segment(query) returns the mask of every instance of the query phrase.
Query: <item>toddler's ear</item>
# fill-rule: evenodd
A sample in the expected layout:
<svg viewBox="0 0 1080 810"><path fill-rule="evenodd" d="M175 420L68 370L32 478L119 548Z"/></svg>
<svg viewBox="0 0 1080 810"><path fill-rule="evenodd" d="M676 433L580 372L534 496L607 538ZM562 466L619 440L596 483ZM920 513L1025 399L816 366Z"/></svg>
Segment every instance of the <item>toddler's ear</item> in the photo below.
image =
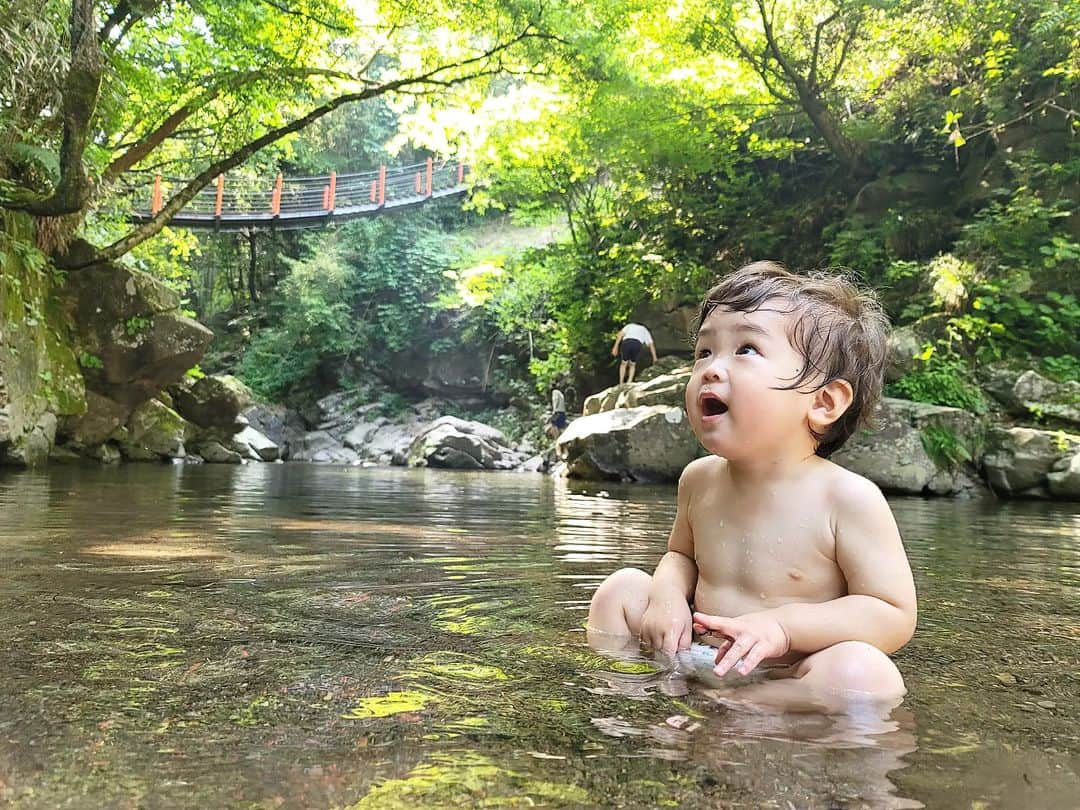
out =
<svg viewBox="0 0 1080 810"><path fill-rule="evenodd" d="M850 406L853 400L853 388L847 380L837 379L824 386L815 392L810 411L808 415L810 426L816 433L824 433L826 429L841 417Z"/></svg>

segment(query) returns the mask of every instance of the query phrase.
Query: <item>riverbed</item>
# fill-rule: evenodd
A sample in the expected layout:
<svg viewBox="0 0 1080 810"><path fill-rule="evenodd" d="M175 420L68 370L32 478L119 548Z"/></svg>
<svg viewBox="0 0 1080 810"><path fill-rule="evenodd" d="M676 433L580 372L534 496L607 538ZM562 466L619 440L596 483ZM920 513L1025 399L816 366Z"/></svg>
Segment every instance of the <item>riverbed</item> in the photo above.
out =
<svg viewBox="0 0 1080 810"><path fill-rule="evenodd" d="M140 465L64 468L0 474L0 800L18 808L99 807L636 807L1072 807L1080 793L1080 515L1075 504L890 498L915 571L920 598L920 630L896 659L911 691L886 725L868 730L847 718L761 715L722 705L702 684L681 681L647 655L605 658L587 648L583 629L590 593L606 574L626 564L650 569L663 551L675 504L674 488L578 483L536 475L290 465Z"/></svg>

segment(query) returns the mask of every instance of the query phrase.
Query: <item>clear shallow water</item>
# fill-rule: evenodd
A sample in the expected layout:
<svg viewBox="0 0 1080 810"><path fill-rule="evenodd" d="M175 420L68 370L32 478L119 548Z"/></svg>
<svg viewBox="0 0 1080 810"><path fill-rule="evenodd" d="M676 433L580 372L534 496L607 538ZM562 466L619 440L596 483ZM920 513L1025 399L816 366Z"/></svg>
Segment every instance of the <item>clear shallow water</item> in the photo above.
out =
<svg viewBox="0 0 1080 810"><path fill-rule="evenodd" d="M729 710L698 685L682 686L640 655L617 661L597 657L585 644L582 626L592 588L610 571L628 564L650 569L662 552L674 509L674 489L611 485L578 487L539 476L336 468L299 465L64 468L0 476L0 801L15 807L459 807L466 806L781 807L1075 807L1080 793L1080 607L1080 516L1075 505L968 503L906 499L892 501L915 569L921 604L920 632L897 658L911 691L888 732L866 735L856 722L812 716L771 718Z"/></svg>

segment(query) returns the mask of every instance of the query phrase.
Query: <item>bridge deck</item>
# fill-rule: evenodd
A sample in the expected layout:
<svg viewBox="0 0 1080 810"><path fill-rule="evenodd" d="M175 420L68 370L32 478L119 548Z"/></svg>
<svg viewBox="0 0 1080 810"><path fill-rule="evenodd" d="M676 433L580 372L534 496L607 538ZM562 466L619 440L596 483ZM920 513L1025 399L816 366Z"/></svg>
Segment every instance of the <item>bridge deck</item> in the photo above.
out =
<svg viewBox="0 0 1080 810"><path fill-rule="evenodd" d="M370 203L339 206L330 211L322 209L300 210L284 210L276 215L266 212L223 212L220 216L207 212L182 210L170 219L170 226L194 229L208 229L220 231L236 231L254 229L287 230L326 227L340 222L392 212L421 205L427 201L466 193L468 189L465 185L433 191L431 195L417 195L387 200L384 204ZM150 210L132 211L130 218L135 223L147 222L154 217Z"/></svg>
<svg viewBox="0 0 1080 810"><path fill-rule="evenodd" d="M178 227L231 231L266 228L282 230L323 227L348 220L398 211L424 204L430 200L467 193L469 186L464 182L467 166L455 162L445 163L427 159L425 163L408 166L384 167L368 172L312 177L284 177L279 174L273 184L260 177L218 177L217 183L204 188L170 219L170 225ZM157 176L148 201L144 198L134 204L128 218L137 223L151 221L163 207L166 196L185 186L186 180Z"/></svg>

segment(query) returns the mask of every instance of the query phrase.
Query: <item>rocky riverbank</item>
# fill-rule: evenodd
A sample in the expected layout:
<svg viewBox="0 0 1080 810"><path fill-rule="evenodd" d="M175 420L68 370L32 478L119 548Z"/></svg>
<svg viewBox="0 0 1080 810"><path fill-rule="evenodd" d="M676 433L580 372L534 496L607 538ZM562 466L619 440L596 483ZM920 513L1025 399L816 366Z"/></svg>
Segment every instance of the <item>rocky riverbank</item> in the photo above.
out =
<svg viewBox="0 0 1080 810"><path fill-rule="evenodd" d="M1080 383L1057 384L1032 372L998 368L987 369L981 386L995 401L994 411L981 415L958 409L885 397L876 414L876 426L855 436L833 457L836 462L869 478L889 493L962 496L994 493L1001 496L1080 500ZM569 475L585 478L648 481L674 481L685 465L703 453L695 440L683 407L684 390L691 371L688 366L671 368L670 362L666 371L638 384L607 389L586 399L583 416L573 421L557 442Z"/></svg>

